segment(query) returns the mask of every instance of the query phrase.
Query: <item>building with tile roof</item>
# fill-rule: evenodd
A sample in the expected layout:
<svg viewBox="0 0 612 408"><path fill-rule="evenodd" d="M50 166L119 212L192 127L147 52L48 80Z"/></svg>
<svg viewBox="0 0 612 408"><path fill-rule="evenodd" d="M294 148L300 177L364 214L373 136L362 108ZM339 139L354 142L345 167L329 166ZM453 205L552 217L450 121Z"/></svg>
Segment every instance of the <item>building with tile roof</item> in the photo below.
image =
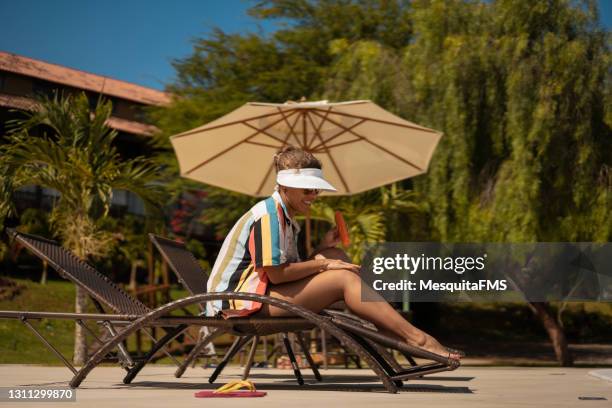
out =
<svg viewBox="0 0 612 408"><path fill-rule="evenodd" d="M119 153L125 157L134 157L151 153L146 141L157 129L146 121L144 109L149 106L163 106L172 102L169 93L99 75L10 53L0 51L0 142L7 129L6 123L10 120L16 118L18 114L15 110L31 110L35 103L33 97L37 95L51 96L57 91L67 94L85 93L93 105L101 96L113 103L113 113L107 124L118 132L115 142ZM127 192L117 192L114 202L125 207L129 212L142 213L142 204ZM45 202L52 199L54 192L33 188L33 198L28 205L41 206L45 207ZM24 200L28 195L28 191L23 190Z"/></svg>

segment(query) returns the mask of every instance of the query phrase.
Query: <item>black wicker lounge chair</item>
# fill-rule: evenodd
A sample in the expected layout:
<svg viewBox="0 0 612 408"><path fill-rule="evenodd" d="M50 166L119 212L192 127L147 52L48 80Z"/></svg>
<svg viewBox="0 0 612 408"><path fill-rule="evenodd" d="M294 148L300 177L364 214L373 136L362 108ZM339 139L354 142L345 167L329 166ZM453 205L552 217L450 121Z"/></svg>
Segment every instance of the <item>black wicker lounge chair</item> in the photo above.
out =
<svg viewBox="0 0 612 408"><path fill-rule="evenodd" d="M396 393L402 379L412 377L423 371L420 367L408 372L394 372L379 359L373 357L372 349L367 342L362 342L333 323L334 317L318 315L302 307L275 298L246 293L204 293L177 300L151 310L124 292L106 277L55 242L9 229L10 235L48 263L62 275L86 290L99 303L106 304L115 314L96 313L91 314L14 311L0 311L0 318L20 319L25 322L34 319L68 319L78 321L103 321L112 328L112 337L106 341L99 340L102 345L78 371L55 350L58 355L74 374L69 386L78 387L90 372L118 347L128 364L125 382L130 382L153 354L191 325L223 329L224 331L241 334L241 343L236 344L237 349L250 340L250 336L283 332L288 326L294 330L318 327L337 339L369 365L379 378L388 392ZM191 305L203 304L215 300L240 300L255 301L285 309L297 317L281 318L251 318L229 319L197 316L171 315L175 310L182 310ZM166 327L167 334L157 341L144 359L134 362L121 345L131 335L142 329L152 327ZM453 363L435 355L415 349L426 358L431 355L447 367ZM35 331L44 343L54 350L41 334ZM391 378L389 372L396 374Z"/></svg>
<svg viewBox="0 0 612 408"><path fill-rule="evenodd" d="M43 260L49 263L64 278L71 281L86 291L98 312L99 317L90 318L85 315L81 318L75 318L76 323L80 325L93 339L99 345L105 344L85 322L93 319L103 327L111 337L116 336L118 328L123 322L112 321L113 315L107 315L104 305L116 314L138 316L153 311L137 299L125 292L104 275L88 264L82 261L69 251L63 248L56 242L32 235L19 232L12 229L6 229L9 236ZM153 345L150 351L141 357L130 356L123 344L117 344L118 352L116 358L127 372L123 382L128 384L154 355L161 350L177 365L181 365L173 356L164 349L165 345L184 331L188 325L179 325L172 327L164 327L167 334L158 340L147 330L142 331L152 339ZM77 371L71 363L54 347L43 336L28 320L40 318L33 313L19 316L21 320L75 375ZM61 318L56 313L55 317Z"/></svg>
<svg viewBox="0 0 612 408"><path fill-rule="evenodd" d="M192 295L207 293L207 276L201 268L191 252L186 249L181 243L152 234L148 234L150 239L181 283ZM209 382L213 383L228 363L247 343L243 337L252 338L252 343L243 372L243 379L247 379L249 373L252 366L257 345L261 336L270 333L271 327L254 327L247 333L231 333L238 336L220 363L209 378ZM289 339L289 333L293 332L317 380L321 381L322 377L310 354L302 333L305 325L301 324L295 327L277 327L280 331L283 345L291 362L298 384L303 385L304 381ZM222 328L217 330L200 339L176 371L174 375L178 378L182 376L188 366L195 360L206 345L225 332Z"/></svg>
<svg viewBox="0 0 612 408"><path fill-rule="evenodd" d="M459 365L457 361L445 358L416 347L411 346L379 333L372 324L348 313L332 310L325 310L319 316L327 318L338 327L342 328L350 337L364 348L396 383L396 385L401 386L401 380L417 377L427 374L456 369ZM150 238L170 267L177 275L181 283L194 295L205 294L207 277L192 253L188 251L182 243L150 234ZM204 338L197 344L175 374L178 378L182 374L187 366L216 334L212 334L210 338ZM247 342L237 339L233 346L208 381L212 383L228 361ZM403 368L386 349L387 347L400 351L407 359L412 366L408 368ZM252 326L248 334L254 336L270 333L270 327L263 326ZM291 348L287 346L287 350L299 382L301 376ZM315 371L314 365L302 338L298 335L298 339L307 359ZM420 357L434 362L418 366L411 356ZM289 327L277 327L286 333L292 331L299 334L299 330ZM245 367L246 374L252 362L253 346Z"/></svg>

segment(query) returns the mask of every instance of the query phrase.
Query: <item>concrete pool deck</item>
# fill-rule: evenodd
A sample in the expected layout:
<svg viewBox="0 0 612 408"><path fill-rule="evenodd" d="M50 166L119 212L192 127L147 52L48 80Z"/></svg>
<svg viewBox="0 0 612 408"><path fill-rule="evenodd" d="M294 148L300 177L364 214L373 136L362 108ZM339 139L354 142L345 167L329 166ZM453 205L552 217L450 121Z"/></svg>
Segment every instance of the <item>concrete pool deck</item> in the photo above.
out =
<svg viewBox="0 0 612 408"><path fill-rule="evenodd" d="M322 370L324 381L318 384L305 368L306 385L302 387L297 385L290 370L252 368L250 378L260 390L268 392L264 398L234 399L208 399L194 398L194 392L205 389L214 389L227 382L240 378L241 369L237 366L228 367L215 385L208 384L207 379L213 369L190 368L181 379L175 379L173 366L151 365L144 369L131 385L122 385L123 371L117 367L104 366L95 368L76 391L77 401L60 403L44 402L43 407L63 406L72 407L178 407L285 407L289 408L352 407L390 407L401 406L434 408L439 407L465 408L470 407L612 407L612 382L588 374L597 369L587 368L525 367L462 367L456 371L436 374L424 378L407 381L398 394L388 394L374 375L367 369L336 369ZM0 387L66 387L72 374L64 367L25 365L0 365ZM0 406L41 407L40 402L0 402Z"/></svg>

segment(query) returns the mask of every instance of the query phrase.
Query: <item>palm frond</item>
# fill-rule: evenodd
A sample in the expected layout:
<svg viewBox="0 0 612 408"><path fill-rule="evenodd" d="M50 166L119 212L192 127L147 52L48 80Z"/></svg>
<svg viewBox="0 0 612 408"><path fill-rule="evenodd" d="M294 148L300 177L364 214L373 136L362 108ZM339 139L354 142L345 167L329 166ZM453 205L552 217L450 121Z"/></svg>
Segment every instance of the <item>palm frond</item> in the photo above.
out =
<svg viewBox="0 0 612 408"><path fill-rule="evenodd" d="M114 189L131 191L143 199L148 210L159 209L163 198L162 187L154 182L158 179L157 167L151 162L143 159L135 159L122 162L112 142L117 132L109 128L106 123L112 112L111 102L99 100L92 112L87 96L83 94L77 96L59 96L38 98L36 110L26 113L26 118L15 123L7 142L0 149L16 171L11 175L5 171L0 177L0 215L7 213L10 191L25 185L36 185L56 190L60 195L53 208L52 225L67 246L83 256L101 253L101 247L108 243L108 238L99 227L97 220L107 215L110 209ZM41 124L52 129L54 133L40 137L30 136L28 132Z"/></svg>

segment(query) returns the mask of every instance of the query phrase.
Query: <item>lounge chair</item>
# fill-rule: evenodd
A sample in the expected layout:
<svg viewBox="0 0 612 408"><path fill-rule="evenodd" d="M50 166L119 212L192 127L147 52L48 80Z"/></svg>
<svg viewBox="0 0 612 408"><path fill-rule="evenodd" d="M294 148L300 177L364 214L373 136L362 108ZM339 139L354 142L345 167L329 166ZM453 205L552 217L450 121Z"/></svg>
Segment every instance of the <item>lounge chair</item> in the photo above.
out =
<svg viewBox="0 0 612 408"><path fill-rule="evenodd" d="M358 340L354 334L345 331L333 323L334 317L318 315L302 307L275 298L247 293L203 293L174 301L152 310L130 296L103 275L55 242L31 235L9 230L11 236L48 263L63 276L71 280L89 293L97 302L107 305L115 314L98 313L94 314L12 311L0 311L0 318L19 319L23 321L46 318L53 319L69 319L77 322L90 320L107 322L113 328L114 336L105 341L99 340L102 345L86 362L78 371L62 356L63 361L74 373L69 386L78 387L90 372L97 366L116 348L120 349L123 342L131 335L144 328L157 327L167 328L167 334L156 342L145 358L126 368L128 372L124 381L129 383L156 352L191 325L219 328L229 332L240 333L244 344L250 340L249 331L262 334L282 332L289 326L294 330L318 327L337 339L369 365L379 378L388 392L395 393L404 376L412 377L415 371L408 373L398 372L393 379L388 373L390 367L383 365L381 359L375 358L369 345ZM279 318L253 318L225 319L213 317L171 315L172 311L181 310L191 305L203 304L215 300L243 300L254 301L272 305L288 311L297 317ZM428 354L446 362L442 357L423 351L421 352L426 359ZM37 332L46 345L51 345ZM123 355L127 362L132 358Z"/></svg>
<svg viewBox="0 0 612 408"><path fill-rule="evenodd" d="M112 337L117 335L118 326L124 324L124 320L116 321L116 316L110 315L105 311L104 306L110 309L113 313L126 316L139 316L153 311L137 299L131 296L105 276L90 265L82 261L69 251L63 248L56 242L32 235L19 232L12 229L6 229L9 236L32 252L42 260L48 262L64 278L71 281L86 291L93 303L98 313L92 317L87 314L80 316L70 312L68 317L61 317L65 314L51 314L55 318L66 318L73 319L100 345L105 344L84 321L91 320L98 322L108 333ZM177 365L181 364L164 349L165 345L184 331L188 325L177 325L173 327L164 327L167 334L158 340L154 338L147 330L142 331L154 341L151 350L142 357L135 357L130 355L122 343L117 344L118 352L117 357L122 367L128 372L122 382L130 383L140 370L158 351L163 350ZM18 316L23 324L32 330L43 343L52 352L76 375L77 369L27 320L43 318L40 313L23 313Z"/></svg>
<svg viewBox="0 0 612 408"><path fill-rule="evenodd" d="M350 314L334 310L325 310L319 315L328 319L337 326L341 328L367 351L396 383L400 385L402 380L442 371L453 370L459 366L458 362L403 343L378 332L373 324ZM180 281L189 290L192 295L205 294L207 277L192 253L188 251L182 243L150 234L149 237ZM209 380L212 383L228 361L247 342L240 342L238 338L232 347ZM175 374L179 378L189 363L194 359L207 342L212 340L212 338L205 338L197 344ZM397 350L405 356L412 367L403 368L386 349L387 347ZM248 334L256 336L268 333L271 329L265 326L253 327ZM314 371L312 359L302 338L298 335L298 340L305 355ZM299 381L301 377L291 348L286 348ZM412 356L433 360L432 364L417 365ZM251 349L244 371L248 374L256 342ZM285 332L293 331L299 334L299 331L284 327Z"/></svg>
<svg viewBox="0 0 612 408"><path fill-rule="evenodd" d="M150 239L176 276L181 284L193 295L203 294L207 292L207 276L191 252L186 249L182 243L151 234L148 235ZM296 378L299 385L303 385L304 381L289 339L289 331L294 333L315 377L319 382L323 379L309 352L306 342L302 334L303 324L294 331L290 327L277 327L281 332L282 342L289 358ZM226 331L219 329L201 338L175 372L177 378L181 377L189 365L195 360L206 345ZM220 363L209 378L209 382L213 383L225 367L240 349L246 345L248 341L244 341L242 333L232 333L238 336ZM251 368L259 339L264 333L269 334L271 327L253 328L246 336L253 341L244 367L243 380L247 379Z"/></svg>

